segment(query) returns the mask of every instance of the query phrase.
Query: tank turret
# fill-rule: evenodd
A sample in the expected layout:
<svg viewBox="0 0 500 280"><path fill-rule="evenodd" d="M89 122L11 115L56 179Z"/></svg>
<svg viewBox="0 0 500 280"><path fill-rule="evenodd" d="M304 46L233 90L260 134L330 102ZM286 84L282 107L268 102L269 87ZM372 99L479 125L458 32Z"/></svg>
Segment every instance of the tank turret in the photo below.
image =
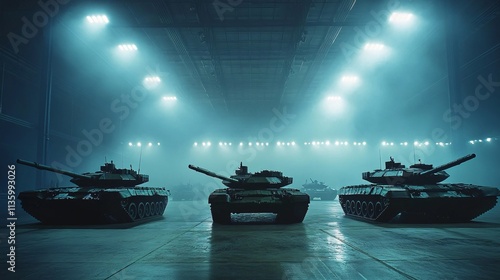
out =
<svg viewBox="0 0 500 280"><path fill-rule="evenodd" d="M450 175L443 170L453 167L476 157L475 153L467 155L458 159L434 168L431 164L424 164L420 163L414 164L407 168L402 164L398 162L395 162L393 158L385 163L386 169L382 170L376 170L372 172L363 172L361 177L365 180L377 184L434 184L442 181L448 178Z"/></svg>
<svg viewBox="0 0 500 280"><path fill-rule="evenodd" d="M261 171L262 172L250 173L248 171L248 166L243 166L240 162L240 167L235 171L235 175L228 177L217 174L206 169L191 165L187 166L191 169L212 177L214 177L222 180L222 183L226 186L230 188L245 189L255 189L276 188L280 188L292 184L294 178L283 176L282 172L265 170Z"/></svg>
<svg viewBox="0 0 500 280"><path fill-rule="evenodd" d="M21 164L33 167L41 170L45 170L61 174L72 177L71 182L81 187L104 187L108 188L113 187L129 187L144 183L149 181L149 175L139 174L134 169L117 169L112 161L101 166L100 170L92 173L84 173L80 174L55 168L45 165L20 159L16 161Z"/></svg>

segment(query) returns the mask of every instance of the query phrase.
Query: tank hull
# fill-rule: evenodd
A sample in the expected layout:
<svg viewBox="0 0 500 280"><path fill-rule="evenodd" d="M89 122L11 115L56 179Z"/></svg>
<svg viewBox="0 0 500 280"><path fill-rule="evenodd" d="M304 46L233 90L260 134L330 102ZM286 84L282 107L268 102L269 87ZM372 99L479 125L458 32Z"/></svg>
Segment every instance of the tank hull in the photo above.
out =
<svg viewBox="0 0 500 280"><path fill-rule="evenodd" d="M279 223L301 223L307 212L310 200L310 196L295 189L266 189L254 190L234 189L229 188L225 189L218 189L209 195L209 203L211 207L212 216L214 223L225 224L231 223L231 213L273 213L277 214L276 221Z"/></svg>
<svg viewBox="0 0 500 280"><path fill-rule="evenodd" d="M162 216L168 203L169 191L163 188L147 187L119 188L99 188L77 187L69 187L65 188L54 188L20 192L18 197L24 210L29 214L44 224L71 225L100 224L127 223L154 217L158 217Z"/></svg>
<svg viewBox="0 0 500 280"><path fill-rule="evenodd" d="M337 191L333 189L329 188L319 189L310 189L306 188L302 191L308 194L312 200L319 199L323 201L334 200L337 196Z"/></svg>
<svg viewBox="0 0 500 280"><path fill-rule="evenodd" d="M497 188L458 183L460 184L405 185L365 185L349 186L339 189L339 202L346 216L368 221L383 222L388 222L398 217L405 222L424 222L437 223L468 222L491 209L495 206L500 192Z"/></svg>

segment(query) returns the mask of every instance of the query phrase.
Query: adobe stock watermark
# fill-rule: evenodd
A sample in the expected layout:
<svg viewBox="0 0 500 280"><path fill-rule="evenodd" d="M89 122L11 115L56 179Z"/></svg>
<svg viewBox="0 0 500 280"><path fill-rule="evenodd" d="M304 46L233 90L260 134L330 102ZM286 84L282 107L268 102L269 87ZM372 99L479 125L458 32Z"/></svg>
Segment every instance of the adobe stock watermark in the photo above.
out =
<svg viewBox="0 0 500 280"><path fill-rule="evenodd" d="M222 21L224 20L224 13L228 12L233 12L235 7L239 5L244 1L242 0L225 0L228 2L227 3L222 0L215 0L212 4L221 22Z"/></svg>
<svg viewBox="0 0 500 280"><path fill-rule="evenodd" d="M482 75L476 76L479 82L476 86L473 94L470 94L463 99L461 103L452 105L449 109L444 112L442 116L442 120L449 125L452 130L457 130L462 126L464 119L468 118L476 111L480 108L480 104L490 98L500 86L500 80L496 81L493 80L493 75L491 72L486 78ZM430 139L426 140L430 143L448 142L451 138L442 127L437 127L432 130ZM436 145L428 145L420 147L416 147L415 151L409 156L409 159L417 158L421 159L434 153L436 149Z"/></svg>
<svg viewBox="0 0 500 280"><path fill-rule="evenodd" d="M361 52L365 43L369 41L372 38L377 38L381 34L384 25L386 25L388 19L392 11L397 9L401 6L401 2L398 0L389 0L386 5L386 9L381 10L377 12L373 11L375 10L370 11L370 15L374 18L367 23L366 23L363 29L356 26L352 29L354 29L355 33L352 44L344 42L340 43L340 48L346 60L350 62L355 54Z"/></svg>
<svg viewBox="0 0 500 280"><path fill-rule="evenodd" d="M79 141L73 146L68 145L65 147L66 153L65 159L65 164L58 161L52 161L51 166L58 169L69 170L80 165L85 157L89 156L93 152L94 148L100 146L103 142L106 135L115 131L116 127L111 117L103 117L98 123L96 127L90 130L84 129L80 130L83 136L83 139ZM115 98L110 104L110 110L121 122L130 116L131 112L139 107L140 103L144 101L148 95L148 88L141 85L135 85L128 94L122 94L119 98ZM156 67L156 71L152 70L149 66L145 69L150 75L165 76L169 73L159 71L159 66ZM58 181L62 183L63 177L61 174L57 173Z"/></svg>
<svg viewBox="0 0 500 280"><path fill-rule="evenodd" d="M20 19L23 23L19 35L18 33L10 32L6 35L12 47L13 51L17 54L19 51L19 46L22 44L28 44L30 39L34 38L38 33L39 29L45 27L49 22L49 17L51 18L57 15L61 9L60 5L65 5L72 0L46 0L48 1L39 0L37 3L40 8L41 9L37 11L32 15L31 20L24 16Z"/></svg>
<svg viewBox="0 0 500 280"><path fill-rule="evenodd" d="M264 127L259 130L256 137L249 137L247 142L252 142L256 141L264 143L265 142L272 142L276 134L285 130L293 121L297 115L288 113L287 107L284 107L280 110L274 107L272 110L273 115L270 119L267 126ZM239 167L241 162L247 163L253 161L256 157L258 152L270 148L263 145L254 145L250 146L238 146L237 151L241 157L238 159L232 159L227 162L223 171L214 172L227 177L233 174L235 170ZM191 203L183 204L181 207L181 214L186 221L193 215L199 214L206 206L192 201ZM205 184L204 188L196 193L197 197L208 199L208 197L213 189L226 188L221 184L221 180L217 178L213 178L213 181ZM245 156L247 158L241 158Z"/></svg>

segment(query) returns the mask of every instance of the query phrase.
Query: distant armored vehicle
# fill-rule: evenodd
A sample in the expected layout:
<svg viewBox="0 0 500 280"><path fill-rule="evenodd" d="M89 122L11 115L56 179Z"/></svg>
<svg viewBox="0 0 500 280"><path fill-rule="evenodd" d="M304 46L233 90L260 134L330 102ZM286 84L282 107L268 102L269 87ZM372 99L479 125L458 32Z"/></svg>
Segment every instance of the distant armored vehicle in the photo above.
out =
<svg viewBox="0 0 500 280"><path fill-rule="evenodd" d="M386 163L386 169L362 173L362 178L372 183L371 185L365 185L347 186L339 189L339 201L344 212L348 216L370 221L388 222L400 214L400 218L405 221L416 222L466 222L471 220L494 207L500 194L500 190L496 188L459 183L439 183L450 176L444 170L453 167L471 159L475 158L476 154L471 154L435 168L430 164L415 163L408 168L392 159Z"/></svg>
<svg viewBox="0 0 500 280"><path fill-rule="evenodd" d="M277 221L283 223L298 223L302 222L307 212L310 199L308 195L296 189L286 188L281 188L292 183L294 178L283 176L282 172L265 170L260 172L253 173L249 173L247 167L240 163L240 167L235 171L235 175L227 177L217 174L202 168L191 165L188 166L189 168L215 178L221 179L223 184L229 188L219 189L210 194L208 201L211 206L212 219L214 223L227 224L231 222L231 213L273 213L277 214Z"/></svg>
<svg viewBox="0 0 500 280"><path fill-rule="evenodd" d="M333 200L335 199L337 195L337 191L336 190L329 187L322 182L317 182L319 181L310 179L311 182L309 184L306 180L306 183L302 185L303 187L303 191L308 194L311 198L312 199L329 200Z"/></svg>
<svg viewBox="0 0 500 280"><path fill-rule="evenodd" d="M17 162L21 164L66 175L72 177L71 182L77 185L72 187L61 187L19 192L19 197L24 210L39 221L46 224L99 224L132 222L150 217L162 216L168 202L169 191L161 187L144 187L138 185L149 181L149 175L139 174L131 169L117 169L112 161L100 167L100 171L80 174L54 168L33 162L18 159Z"/></svg>

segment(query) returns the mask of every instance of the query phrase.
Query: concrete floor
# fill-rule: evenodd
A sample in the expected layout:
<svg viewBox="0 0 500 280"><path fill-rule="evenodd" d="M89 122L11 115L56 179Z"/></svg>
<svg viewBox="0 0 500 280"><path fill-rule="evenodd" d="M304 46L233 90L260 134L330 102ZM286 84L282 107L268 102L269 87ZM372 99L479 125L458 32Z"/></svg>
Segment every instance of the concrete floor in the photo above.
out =
<svg viewBox="0 0 500 280"><path fill-rule="evenodd" d="M1 252L3 268L0 272L0 279L500 279L500 205L472 222L464 224L373 224L345 218L339 204L337 200L331 202L313 201L303 224L283 225L274 224L274 214L233 216L234 225L213 225L207 201L193 202L170 201L163 218L136 225L72 227L57 227L40 225L28 217L20 218L16 230L16 273L7 272L5 246Z"/></svg>

